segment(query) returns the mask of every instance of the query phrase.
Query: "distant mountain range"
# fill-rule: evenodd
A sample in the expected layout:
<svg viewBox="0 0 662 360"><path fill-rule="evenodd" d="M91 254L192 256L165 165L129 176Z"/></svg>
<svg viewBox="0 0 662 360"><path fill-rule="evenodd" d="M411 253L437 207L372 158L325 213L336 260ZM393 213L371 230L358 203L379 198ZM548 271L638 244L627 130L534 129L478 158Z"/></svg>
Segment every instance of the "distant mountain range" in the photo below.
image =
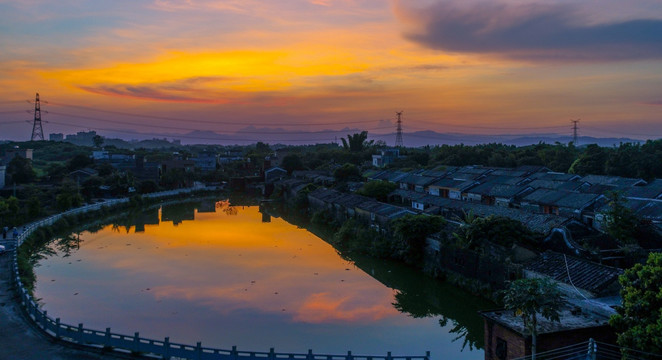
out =
<svg viewBox="0 0 662 360"><path fill-rule="evenodd" d="M211 131L202 131L198 130L182 134L165 133L157 134L145 134L127 131L110 132L100 134L109 140L113 137L126 140L134 144L139 141L160 139L180 140L182 145L190 144L245 145L255 143L259 141L272 144L300 145L305 144L341 142L340 138L363 131L356 128L345 128L341 130L326 130L311 132L286 130L281 128L262 128L248 127L231 134L221 134ZM573 140L571 136L545 133L519 134L500 134L494 135L476 134L442 133L431 131L403 132L403 142L406 147L418 147L428 145L440 145L444 144L453 145L462 144L469 145L497 143L520 146L542 143L553 144L557 142L566 144ZM595 144L608 147L617 146L621 143L643 143L643 140L627 138L602 138L586 136L578 137L577 145ZM369 133L369 139L377 141L383 141L388 145L394 145L396 133L379 134Z"/></svg>

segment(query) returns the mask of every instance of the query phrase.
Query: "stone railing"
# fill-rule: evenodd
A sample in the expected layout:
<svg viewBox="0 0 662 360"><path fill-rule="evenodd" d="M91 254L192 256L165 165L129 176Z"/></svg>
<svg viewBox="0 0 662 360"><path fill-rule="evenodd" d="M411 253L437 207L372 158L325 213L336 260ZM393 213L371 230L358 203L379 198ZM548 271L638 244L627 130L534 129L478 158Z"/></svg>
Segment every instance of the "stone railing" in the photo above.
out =
<svg viewBox="0 0 662 360"><path fill-rule="evenodd" d="M306 353L276 353L273 348L268 352L241 351L234 347L230 350L203 347L199 341L195 346L170 342L168 336L163 340L155 340L141 337L137 331L133 336L113 333L109 327L103 331L88 329L81 323L77 325L70 325L62 322L60 318L52 318L46 311L42 311L23 285L19 275L17 263L17 254L18 248L33 231L42 226L51 225L64 216L99 210L103 206L113 206L129 202L129 198L120 198L76 208L26 225L25 229L16 239L16 250L13 254L12 275L15 281L20 297L21 303L29 317L35 324L47 334L61 341L99 349L115 350L121 352L154 356L164 359L172 358L198 360L314 360L430 360L430 352L422 356L394 356L389 352L382 356L355 355L350 352L338 355L322 354L314 354L311 349ZM141 195L150 198L167 197L204 189L189 188Z"/></svg>

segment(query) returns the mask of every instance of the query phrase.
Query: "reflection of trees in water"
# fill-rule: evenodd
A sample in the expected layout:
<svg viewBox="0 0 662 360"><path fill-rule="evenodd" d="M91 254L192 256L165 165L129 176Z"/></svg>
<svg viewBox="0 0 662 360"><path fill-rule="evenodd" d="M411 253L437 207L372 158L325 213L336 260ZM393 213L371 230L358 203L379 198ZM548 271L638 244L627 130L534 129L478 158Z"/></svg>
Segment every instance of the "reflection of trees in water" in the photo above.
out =
<svg viewBox="0 0 662 360"><path fill-rule="evenodd" d="M480 310L493 307L491 303L485 300L478 298L451 285L428 277L421 274L420 270L409 267L402 264L367 257L351 256L354 264L368 274L388 287L396 290L393 305L395 309L414 318L439 317L439 325L444 328L452 324L449 332L455 335L454 341L463 340L462 349L469 348L470 350L483 348L483 322L477 312Z"/></svg>
<svg viewBox="0 0 662 360"><path fill-rule="evenodd" d="M398 262L361 255L343 253L339 251L339 255L387 287L396 290L393 305L395 309L414 318L439 317L439 327L445 327L450 323L452 327L449 332L456 335L453 341L463 340L462 351L468 346L470 350L484 348L483 319L478 315L478 311L494 307L494 304L442 281L425 276L421 271ZM323 231L315 231L315 227L304 222L283 209L280 213L289 222L306 228L322 238L325 236ZM279 207L268 209L271 214L278 213Z"/></svg>
<svg viewBox="0 0 662 360"><path fill-rule="evenodd" d="M447 316L442 313L443 310L433 305L418 293L409 293L405 291L398 290L395 295L395 301L392 305L400 312L405 313L414 318L423 318L440 316L439 323L441 327L446 327L450 321L452 326L449 333L458 335L451 341L463 340L462 351L468 346L470 351L476 348L482 348L483 336L479 331L470 331L468 327L456 319ZM466 310L458 307L455 312L462 312ZM445 299L438 299L442 301Z"/></svg>
<svg viewBox="0 0 662 360"><path fill-rule="evenodd" d="M217 201L215 204L216 209L220 210L226 208L230 206L230 204L229 200L226 199L226 200Z"/></svg>
<svg viewBox="0 0 662 360"><path fill-rule="evenodd" d="M82 241L80 238L80 232L76 232L78 233L73 233L61 238L55 240L51 244L55 249L58 252L64 257L69 257L74 252L80 249L80 244Z"/></svg>
<svg viewBox="0 0 662 360"><path fill-rule="evenodd" d="M216 209L221 211L227 215L230 216L237 215L238 213L238 207L236 206L231 206L229 200L224 200L216 202Z"/></svg>
<svg viewBox="0 0 662 360"><path fill-rule="evenodd" d="M238 213L238 208L234 206L229 207L225 208L222 211L227 215L237 215Z"/></svg>

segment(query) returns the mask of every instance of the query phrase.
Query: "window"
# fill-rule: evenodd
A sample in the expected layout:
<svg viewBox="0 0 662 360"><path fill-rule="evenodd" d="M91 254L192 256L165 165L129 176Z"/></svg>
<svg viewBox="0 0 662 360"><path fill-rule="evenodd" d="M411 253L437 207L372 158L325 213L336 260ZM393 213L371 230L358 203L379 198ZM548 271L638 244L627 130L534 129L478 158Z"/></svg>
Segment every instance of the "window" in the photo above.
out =
<svg viewBox="0 0 662 360"><path fill-rule="evenodd" d="M500 360L505 360L507 357L507 342L501 338L497 337L496 341L495 356Z"/></svg>

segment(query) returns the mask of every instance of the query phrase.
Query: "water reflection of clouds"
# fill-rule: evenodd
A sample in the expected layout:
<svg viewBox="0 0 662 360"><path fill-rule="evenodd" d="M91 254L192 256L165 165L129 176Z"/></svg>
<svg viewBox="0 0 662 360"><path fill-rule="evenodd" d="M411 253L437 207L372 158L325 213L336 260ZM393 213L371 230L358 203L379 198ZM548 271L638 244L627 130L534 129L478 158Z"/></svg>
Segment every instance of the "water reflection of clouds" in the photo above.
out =
<svg viewBox="0 0 662 360"><path fill-rule="evenodd" d="M196 213L195 222L146 224L143 232L114 232L109 225L93 234L82 233L81 249L69 258L51 257L40 263L37 296L44 298L45 309L67 320L84 322L87 327L101 329L110 326L115 331L129 333L136 331L153 338L168 336L183 342L201 341L223 347L238 345L244 348L263 349L275 346L282 350L299 351L313 346L317 350L335 351L349 349L368 353L387 349L402 352L418 352L426 348L439 355L451 350L456 358L474 358L476 354L459 353L460 342L451 342L459 333L447 334L455 324L450 323L439 333L439 322L429 318L444 314L455 317L455 312L467 303L468 298L453 299L454 290L426 282L417 274L393 270L379 259L362 265L360 261L342 260L333 248L308 232L275 217L268 225L261 222L257 207L244 207L234 216L226 216L221 210L214 213ZM474 343L474 336L481 336L482 322L476 324L473 336L465 337ZM470 305L466 313L474 317L476 307ZM424 318L415 318L421 304ZM469 320L459 316L463 327ZM365 273L373 274L377 281Z"/></svg>
<svg viewBox="0 0 662 360"><path fill-rule="evenodd" d="M374 322L389 317L397 315L397 312L390 303L378 303L365 301L368 296L359 296L356 294L339 298L327 292L311 294L299 308L293 320L310 323L351 322ZM371 293L371 300L375 299Z"/></svg>
<svg viewBox="0 0 662 360"><path fill-rule="evenodd" d="M249 309L264 313L276 313L284 315L292 322L310 323L314 324L351 322L366 323L398 315L392 305L393 291L378 284L370 277L347 263L339 262L335 250L306 231L292 226L280 219L268 224L256 223L257 208L245 208L230 219L210 213L200 215L195 223L175 225L166 222L129 238L113 232L110 226L94 236L112 235L105 238L103 251L93 251L85 256L97 264L122 271L138 278L140 283L149 284L151 295L158 301L187 301L225 315Z"/></svg>

